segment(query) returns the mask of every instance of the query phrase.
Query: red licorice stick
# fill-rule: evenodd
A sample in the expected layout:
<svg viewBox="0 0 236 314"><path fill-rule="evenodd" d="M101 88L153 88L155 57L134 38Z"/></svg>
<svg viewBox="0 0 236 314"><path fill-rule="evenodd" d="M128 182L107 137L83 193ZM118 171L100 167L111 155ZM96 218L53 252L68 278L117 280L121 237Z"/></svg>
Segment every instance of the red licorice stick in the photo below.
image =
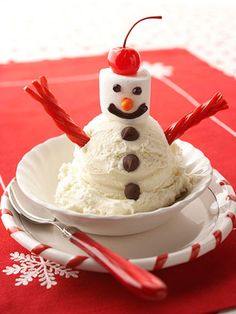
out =
<svg viewBox="0 0 236 314"><path fill-rule="evenodd" d="M183 117L176 122L174 123L165 130L165 135L169 144L170 144L175 140L181 136L190 128L199 123L204 119L209 117L221 110L227 109L228 107L227 103L220 92L218 92L207 102L202 105L201 105L194 110Z"/></svg>
<svg viewBox="0 0 236 314"><path fill-rule="evenodd" d="M74 232L68 227L64 228L64 234L68 237L73 244L77 246L85 252L91 257L99 264L103 267L119 282L125 287L135 294L143 298L150 300L160 300L166 297L167 293L167 287L163 281L154 275L127 260L113 251L97 242L85 233L78 230Z"/></svg>
<svg viewBox="0 0 236 314"><path fill-rule="evenodd" d="M38 80L33 81L32 84L36 89L37 93L27 86L24 89L31 97L42 104L45 110L52 118L56 124L67 136L70 140L81 147L82 147L91 139L87 135L71 118L58 104L56 99L52 93L49 89L46 77L43 76Z"/></svg>

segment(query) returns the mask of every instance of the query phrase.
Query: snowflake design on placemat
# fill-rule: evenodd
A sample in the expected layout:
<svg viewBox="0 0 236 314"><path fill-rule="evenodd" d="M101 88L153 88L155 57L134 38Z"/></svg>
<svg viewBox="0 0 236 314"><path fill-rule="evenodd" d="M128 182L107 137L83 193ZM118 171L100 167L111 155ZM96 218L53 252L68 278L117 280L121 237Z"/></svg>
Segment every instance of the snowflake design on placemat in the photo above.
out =
<svg viewBox="0 0 236 314"><path fill-rule="evenodd" d="M34 278L38 278L41 286L45 286L47 289L51 288L57 284L56 275L67 278L78 278L78 271L66 267L49 260L45 260L40 256L27 254L16 252L10 254L10 259L18 263L11 266L7 266L3 271L6 275L14 275L21 274L15 280L15 286L28 285L28 283L33 281Z"/></svg>
<svg viewBox="0 0 236 314"><path fill-rule="evenodd" d="M173 66L166 65L160 62L152 63L152 64L148 62L144 61L143 63L142 61L142 66L148 70L152 76L157 78L161 79L164 77L168 77L172 76L173 72Z"/></svg>

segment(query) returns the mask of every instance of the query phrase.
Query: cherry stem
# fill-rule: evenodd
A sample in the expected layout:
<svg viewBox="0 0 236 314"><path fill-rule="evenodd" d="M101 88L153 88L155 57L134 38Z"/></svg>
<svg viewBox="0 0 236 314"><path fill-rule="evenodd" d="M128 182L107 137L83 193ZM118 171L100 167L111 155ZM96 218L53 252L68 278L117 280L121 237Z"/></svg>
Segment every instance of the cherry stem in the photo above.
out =
<svg viewBox="0 0 236 314"><path fill-rule="evenodd" d="M123 44L123 48L127 47L126 46L126 44L128 37L135 26L142 21L149 19L162 19L162 16L148 16L150 17L146 17L139 20L134 24L133 25L128 32L126 36Z"/></svg>

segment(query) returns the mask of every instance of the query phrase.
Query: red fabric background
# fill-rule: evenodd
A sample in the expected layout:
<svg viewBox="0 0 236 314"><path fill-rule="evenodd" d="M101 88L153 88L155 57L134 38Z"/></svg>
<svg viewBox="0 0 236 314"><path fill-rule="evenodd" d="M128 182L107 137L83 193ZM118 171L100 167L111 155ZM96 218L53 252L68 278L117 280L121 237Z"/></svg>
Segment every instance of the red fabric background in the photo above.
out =
<svg viewBox="0 0 236 314"><path fill-rule="evenodd" d="M124 290L109 275L81 272L78 279L71 279L57 278L58 285L48 290L38 284L37 278L27 286L14 287L15 277L3 275L2 270L8 265L14 264L9 259L9 254L14 251L27 252L10 238L1 223L0 228L1 233L0 290L0 313L34 313L38 312L51 313L121 313L196 313L211 312L224 308L236 306L236 277L234 269L236 264L235 236L234 231L222 245L214 251L188 264L178 266L157 272L169 287L169 295L167 299L161 302L149 302L138 299ZM0 173L7 184L14 175L17 163L26 152L36 144L60 133L51 120L44 112L41 107L23 92L22 87L31 80L43 74L47 76L51 87L60 103L80 126L84 126L90 119L100 112L97 74L100 68L107 66L105 56L94 57L32 63L0 65L0 139L1 143L0 164ZM201 103L210 98L215 91L222 91L230 106L230 110L216 114L219 119L233 129L235 128L236 107L235 80L212 68L186 51L180 49L170 50L142 52L143 60L151 62L160 62L174 67L173 75L169 79L185 90ZM213 166L221 172L234 186L236 179L235 164L234 166L236 148L235 137L208 119L182 137L201 149L211 161ZM194 108L188 101L158 79L152 79L152 91L151 112L164 128ZM95 74L94 80L82 75Z"/></svg>

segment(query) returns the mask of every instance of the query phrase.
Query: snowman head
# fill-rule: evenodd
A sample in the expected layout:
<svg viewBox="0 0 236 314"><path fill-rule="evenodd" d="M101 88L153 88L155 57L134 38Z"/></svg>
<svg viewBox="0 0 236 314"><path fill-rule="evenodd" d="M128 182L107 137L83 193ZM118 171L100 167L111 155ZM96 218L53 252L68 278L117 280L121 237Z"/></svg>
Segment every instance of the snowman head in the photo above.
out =
<svg viewBox="0 0 236 314"><path fill-rule="evenodd" d="M149 16L141 19L134 23L128 32L124 40L122 47L118 47L111 49L108 55L108 61L110 68L102 69L99 76L100 92L100 103L102 112L109 118L115 120L119 120L120 122L130 124L144 122L149 115L150 107L150 75L148 71L140 67L140 55L138 51L132 48L126 47L127 38L134 27L141 22L148 19L161 19L161 16Z"/></svg>
<svg viewBox="0 0 236 314"><path fill-rule="evenodd" d="M150 105L150 75L148 71L142 68L137 71L135 75L121 75L113 72L111 68L101 69L99 76L100 92L100 103L102 112L110 119L117 120L126 124L131 124L136 122L140 123L145 121L149 115Z"/></svg>

